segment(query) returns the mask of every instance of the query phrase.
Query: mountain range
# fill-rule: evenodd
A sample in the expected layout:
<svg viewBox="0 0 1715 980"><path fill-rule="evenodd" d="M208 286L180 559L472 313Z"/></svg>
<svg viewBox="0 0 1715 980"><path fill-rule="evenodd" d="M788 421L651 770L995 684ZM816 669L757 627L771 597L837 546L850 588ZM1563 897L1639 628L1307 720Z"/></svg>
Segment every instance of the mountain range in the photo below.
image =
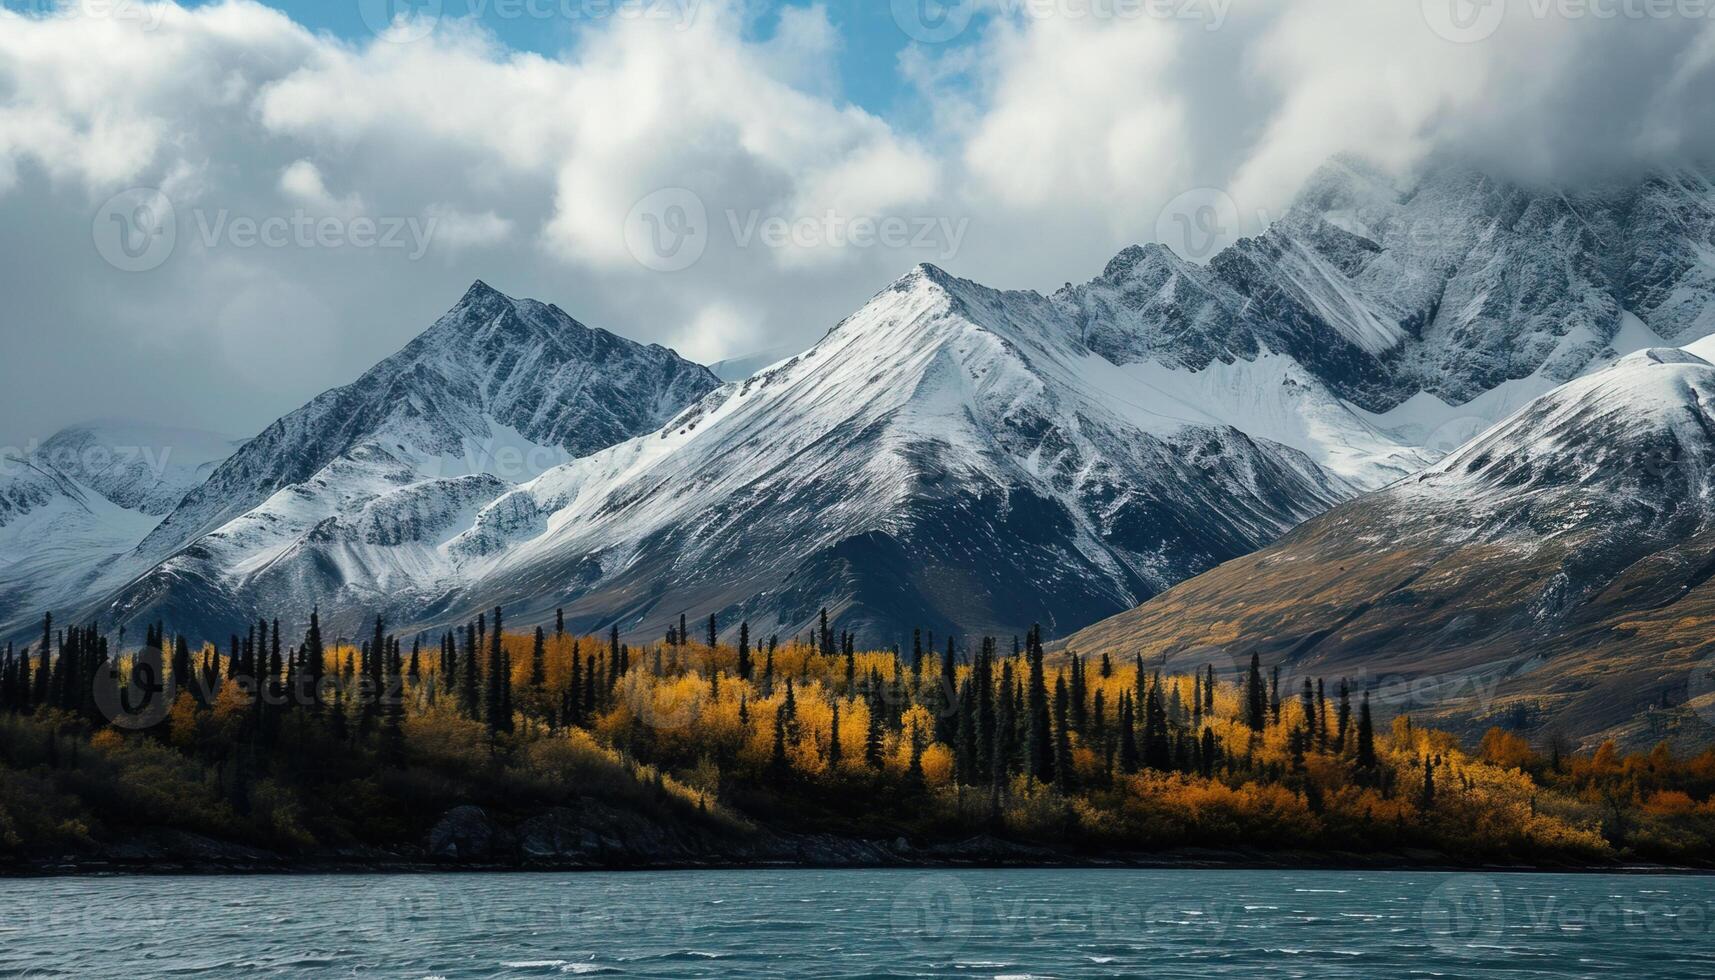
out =
<svg viewBox="0 0 1715 980"><path fill-rule="evenodd" d="M1123 612L1073 642L1146 645L1124 625L1203 581L1318 534L1362 552L1352 515L1393 514L1389 528L1440 528L1433 503L1474 488L1450 471L1503 419L1517 420L1593 379L1702 369L1663 353L1715 332L1715 186L1691 170L1590 191L1526 187L1445 162L1403 179L1344 158L1320 169L1279 221L1196 265L1155 244L1125 248L1095 279L1048 294L991 289L925 264L887 286L808 349L764 365L742 358L709 368L580 324L554 306L508 297L480 282L421 336L350 384L324 393L241 444L186 434L159 438L185 448L163 472L53 465L49 445L149 444L140 435L65 432L0 473L0 633L27 638L46 609L111 623L164 619L178 632L215 638L259 614L306 615L311 604L347 632L378 611L401 628L440 626L501 602L516 622L545 621L560 607L574 627L655 636L684 611L762 633L802 631L822 609L870 643L895 643L912 630L1019 633L1035 621L1061 637ZM1542 497L1542 480L1563 479L1569 513L1596 494L1690 521L1692 482L1578 484L1579 468L1540 462L1527 477L1490 466L1485 494ZM1568 608L1584 608L1620 551L1687 530L1644 522L1650 534L1560 535ZM1587 413L1557 434L1561 451L1614 437ZM1545 540L1536 510L1506 525Z"/></svg>

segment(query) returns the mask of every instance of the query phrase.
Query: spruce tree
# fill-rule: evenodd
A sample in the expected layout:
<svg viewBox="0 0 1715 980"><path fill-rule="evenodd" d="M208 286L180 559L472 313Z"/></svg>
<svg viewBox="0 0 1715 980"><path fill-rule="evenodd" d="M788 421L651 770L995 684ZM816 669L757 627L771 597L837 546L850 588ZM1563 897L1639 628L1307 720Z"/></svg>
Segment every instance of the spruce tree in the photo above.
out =
<svg viewBox="0 0 1715 980"><path fill-rule="evenodd" d="M538 694L546 684L546 660L545 647L546 637L543 629L538 625L534 634L531 658L529 684L533 692Z"/></svg>
<svg viewBox="0 0 1715 980"><path fill-rule="evenodd" d="M1071 739L1069 727L1069 695L1064 676L1057 674L1054 697L1053 719L1055 728L1054 743L1054 781L1060 792L1070 795L1076 791L1076 774L1072 759Z"/></svg>
<svg viewBox="0 0 1715 980"><path fill-rule="evenodd" d="M1267 720L1267 695L1261 673L1259 653L1253 651L1245 685L1245 721L1252 731L1259 733L1265 730Z"/></svg>
<svg viewBox="0 0 1715 980"><path fill-rule="evenodd" d="M746 681L751 680L752 670L752 663L749 632L747 621L741 621L739 635L737 669L740 678Z"/></svg>
<svg viewBox="0 0 1715 980"><path fill-rule="evenodd" d="M1361 770L1373 770L1377 763L1375 749L1373 727L1369 696L1366 691L1360 705L1356 739L1356 765Z"/></svg>
<svg viewBox="0 0 1715 980"><path fill-rule="evenodd" d="M1044 672L1043 653L1039 639L1039 627L1033 626L1027 639L1029 650L1029 672L1026 697L1027 725L1026 754L1028 775L1043 782L1052 782L1053 764L1049 713L1050 709L1048 692Z"/></svg>

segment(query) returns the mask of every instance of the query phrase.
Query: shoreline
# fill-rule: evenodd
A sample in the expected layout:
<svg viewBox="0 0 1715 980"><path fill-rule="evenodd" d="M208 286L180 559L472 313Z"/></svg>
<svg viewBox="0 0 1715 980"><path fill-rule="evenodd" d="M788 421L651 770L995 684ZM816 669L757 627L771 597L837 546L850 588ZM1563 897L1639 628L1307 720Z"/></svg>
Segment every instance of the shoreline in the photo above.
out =
<svg viewBox="0 0 1715 980"><path fill-rule="evenodd" d="M1441 855L1208 851L1194 850L1094 855L1053 854L1038 858L968 857L935 854L931 847L921 854L874 861L731 859L596 862L539 860L490 862L425 859L418 857L344 859L338 858L283 858L252 860L187 860L131 861L85 857L39 858L0 864L0 878L332 876L478 874L530 874L874 870L925 871L1083 870L1087 871L1380 872L1682 876L1713 876L1715 868L1648 863L1458 862Z"/></svg>

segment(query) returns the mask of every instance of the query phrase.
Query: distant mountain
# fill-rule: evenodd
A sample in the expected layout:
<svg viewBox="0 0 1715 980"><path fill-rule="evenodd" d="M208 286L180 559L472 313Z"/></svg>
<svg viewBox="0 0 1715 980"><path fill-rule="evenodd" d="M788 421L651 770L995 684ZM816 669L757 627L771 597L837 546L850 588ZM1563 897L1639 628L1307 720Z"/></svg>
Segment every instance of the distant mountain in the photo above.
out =
<svg viewBox="0 0 1715 980"><path fill-rule="evenodd" d="M334 522L367 520L380 538L432 534L435 522L462 516L551 467L657 427L720 383L711 373L660 346L643 345L582 325L554 306L510 298L478 281L449 312L402 350L376 365L350 385L330 390L269 426L217 467L123 556L88 577L79 613L109 622L163 616L187 632L210 629L260 608L304 609L323 596L335 606L348 586L396 586L360 567L309 569L296 590L264 595L253 587L281 557ZM0 621L27 622L41 611L21 604L0 606Z"/></svg>
<svg viewBox="0 0 1715 980"><path fill-rule="evenodd" d="M1448 162L1436 163L1412 179L1396 178L1356 160L1341 158L1317 170L1285 214L1261 235L1237 242L1200 267L1157 245L1123 251L1092 283L1066 288L1054 296L1096 352L1119 363L1150 361L1195 371L1274 356L1289 359L1392 440L1437 456L1554 386L1617 356L1645 347L1682 344L1715 332L1715 186L1701 172L1664 173L1635 184L1580 191L1520 186Z"/></svg>
<svg viewBox="0 0 1715 980"><path fill-rule="evenodd" d="M578 622L652 631L685 610L714 611L731 627L744 617L758 630L799 630L826 604L839 624L891 642L913 629L1020 631L1036 620L1062 631L1145 597L1228 556L1244 553L1352 491L1300 452L1211 421L1162 414L1124 371L1096 356L1066 331L1052 304L1038 294L997 292L922 265L884 290L807 352L741 383L724 386L662 430L550 472L490 506L457 541L474 575L457 600L462 607L503 600L529 616L561 603Z"/></svg>
<svg viewBox="0 0 1715 980"><path fill-rule="evenodd" d="M641 345L577 322L555 306L508 298L479 280L448 313L396 354L375 365L350 385L330 390L269 426L172 511L139 550L146 556L163 556L251 510L285 487L303 484L346 456L359 463L385 457L421 476L487 473L515 482L655 427L719 383L704 369L657 345Z"/></svg>
<svg viewBox="0 0 1715 980"><path fill-rule="evenodd" d="M1713 649L1707 627L1715 615L1715 365L1678 348L1640 351L1550 392L1424 472L1309 521L1274 544L1199 576L1133 610L1079 631L1065 641L1069 649L1164 655L1217 645L1235 661L1255 649L1291 674L1410 680L1411 696L1392 707L1477 732L1492 724L1644 742L1663 737L1708 740L1715 717L1715 688L1697 683L1696 660Z"/></svg>
<svg viewBox="0 0 1715 980"><path fill-rule="evenodd" d="M0 458L0 610L37 610L83 599L103 570L133 550L163 516L240 445L241 441L203 431L114 422L95 422L69 427L28 451Z"/></svg>
<svg viewBox="0 0 1715 980"><path fill-rule="evenodd" d="M718 364L721 377L672 353L584 327L553 306L508 298L478 282L449 313L398 354L277 421L193 488L121 559L92 550L77 612L109 621L162 616L190 631L318 603L336 618L384 610L397 625L440 625L501 601L534 618L564 606L579 625L655 633L683 610L789 632L827 604L842 625L895 637L911 629L1070 632L1261 545L1333 504L1416 473L1537 397L1635 350L1689 342L1715 330L1715 187L1692 171L1579 193L1511 184L1447 163L1402 180L1349 159L1320 169L1280 221L1196 266L1158 245L1126 248L1094 280L1047 295L992 290L928 266L913 270L798 356L777 350ZM15 628L40 610L0 602L0 621ZM145 491L113 473L114 490L142 500Z"/></svg>

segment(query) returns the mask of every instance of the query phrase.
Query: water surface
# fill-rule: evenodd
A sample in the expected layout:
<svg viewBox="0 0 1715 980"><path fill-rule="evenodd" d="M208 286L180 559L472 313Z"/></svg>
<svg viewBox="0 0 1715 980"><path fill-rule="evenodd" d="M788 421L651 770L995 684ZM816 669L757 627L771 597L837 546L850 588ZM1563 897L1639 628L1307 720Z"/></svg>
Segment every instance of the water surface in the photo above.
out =
<svg viewBox="0 0 1715 980"><path fill-rule="evenodd" d="M524 977L599 974L646 977L1183 977L1454 978L1595 977L1705 978L1715 976L1715 878L1685 876L1129 870L781 871L741 872L91 878L0 880L0 977L211 977L248 975L431 977Z"/></svg>

